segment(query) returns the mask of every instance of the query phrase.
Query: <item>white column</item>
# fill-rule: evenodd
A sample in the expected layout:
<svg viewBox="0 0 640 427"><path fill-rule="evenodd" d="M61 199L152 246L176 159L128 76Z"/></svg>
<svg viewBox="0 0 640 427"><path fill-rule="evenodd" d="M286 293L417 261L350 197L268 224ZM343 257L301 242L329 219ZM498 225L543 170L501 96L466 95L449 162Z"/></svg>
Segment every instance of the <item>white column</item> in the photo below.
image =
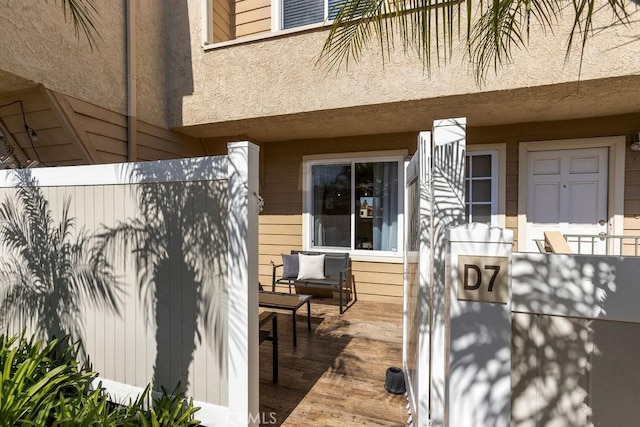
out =
<svg viewBox="0 0 640 427"><path fill-rule="evenodd" d="M228 354L229 383L228 388L229 414L226 426L239 426L256 425L260 418L258 412L259 388L258 345L258 220L259 146L243 141L228 144L228 249L228 317L229 321Z"/></svg>
<svg viewBox="0 0 640 427"><path fill-rule="evenodd" d="M450 244L449 281L449 310L448 363L446 425L458 427L493 426L510 426L511 374L511 267L513 231L476 224L468 224L447 229L447 239Z"/></svg>

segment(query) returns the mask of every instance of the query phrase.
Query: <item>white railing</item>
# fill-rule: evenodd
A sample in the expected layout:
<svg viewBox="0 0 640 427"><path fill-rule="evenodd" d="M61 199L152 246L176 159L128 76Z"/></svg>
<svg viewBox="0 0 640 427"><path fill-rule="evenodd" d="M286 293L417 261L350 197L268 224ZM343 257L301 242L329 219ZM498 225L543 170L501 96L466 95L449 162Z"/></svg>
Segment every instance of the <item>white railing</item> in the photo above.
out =
<svg viewBox="0 0 640 427"><path fill-rule="evenodd" d="M564 234L565 239L571 247L576 247L579 254L599 254L597 249L604 241L605 255L625 255L640 256L640 236L624 235L612 235L606 234L590 235Z"/></svg>
<svg viewBox="0 0 640 427"><path fill-rule="evenodd" d="M620 235L598 234L591 235L583 234L563 234L563 236L575 254L596 255L611 255L640 256L640 235ZM540 252L546 252L544 239L536 239L535 241Z"/></svg>

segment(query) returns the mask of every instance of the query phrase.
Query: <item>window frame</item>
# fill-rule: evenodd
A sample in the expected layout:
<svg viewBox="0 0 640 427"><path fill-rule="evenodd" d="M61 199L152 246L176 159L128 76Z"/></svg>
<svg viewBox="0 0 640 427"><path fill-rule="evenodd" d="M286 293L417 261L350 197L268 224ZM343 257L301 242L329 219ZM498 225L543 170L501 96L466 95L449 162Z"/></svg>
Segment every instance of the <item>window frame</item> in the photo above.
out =
<svg viewBox="0 0 640 427"><path fill-rule="evenodd" d="M497 227L506 228L506 144L482 144L480 145L467 145L466 150L466 156L487 155L491 155L492 160L491 187L491 227ZM467 177L465 173L465 186ZM465 206L467 201L465 196Z"/></svg>
<svg viewBox="0 0 640 427"><path fill-rule="evenodd" d="M382 151L346 153L324 155L313 155L303 156L302 164L303 216L302 224L303 228L302 237L304 250L315 250L325 252L348 252L353 259L365 261L388 261L393 258L402 261L404 253L405 189L405 162L409 150L386 150ZM312 242L314 233L313 226L313 186L312 167L318 165L353 164L361 162L365 163L388 162L398 162L398 201L397 236L398 240L396 251L368 250L355 248L355 233L356 209L354 185L353 180L356 168L351 169L351 185L350 240L350 248L338 247L314 246Z"/></svg>

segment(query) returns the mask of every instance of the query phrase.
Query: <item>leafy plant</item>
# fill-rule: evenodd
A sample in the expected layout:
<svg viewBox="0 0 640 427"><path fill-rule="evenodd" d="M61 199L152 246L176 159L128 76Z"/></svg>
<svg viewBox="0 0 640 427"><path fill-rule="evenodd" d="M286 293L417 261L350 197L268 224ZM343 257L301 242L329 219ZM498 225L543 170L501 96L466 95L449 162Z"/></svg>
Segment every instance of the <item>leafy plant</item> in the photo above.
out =
<svg viewBox="0 0 640 427"><path fill-rule="evenodd" d="M2 371L0 378L0 425L13 426L19 425L48 426L93 426L98 425L106 427L126 426L181 427L195 426L200 423L193 416L200 409L180 394L168 394L163 388L161 396L150 399L150 384L138 398L125 407L120 407L109 402L109 395L101 388L92 388L92 381L98 375L77 362L79 342L69 344L67 338L50 340L46 345L33 337L27 339L24 332L12 337L0 336L0 364Z"/></svg>
<svg viewBox="0 0 640 427"><path fill-rule="evenodd" d="M79 369L76 359L76 349L78 344L65 345L65 341L54 339L45 345L41 341L27 340L23 334L9 338L0 337L0 363L3 367L0 379L0 420L7 425L15 425L19 422L24 423L30 422L42 426L60 404L59 396L78 396L84 394L95 374Z"/></svg>
<svg viewBox="0 0 640 427"><path fill-rule="evenodd" d="M127 419L135 419L140 425L152 427L169 426L177 426L186 427L199 425L199 421L194 419L194 415L200 408L194 407L192 399L186 399L183 394L179 392L179 386L170 394L166 389L162 388L162 394L153 398L151 407L148 406L150 391L150 385L148 385L140 396L126 408Z"/></svg>

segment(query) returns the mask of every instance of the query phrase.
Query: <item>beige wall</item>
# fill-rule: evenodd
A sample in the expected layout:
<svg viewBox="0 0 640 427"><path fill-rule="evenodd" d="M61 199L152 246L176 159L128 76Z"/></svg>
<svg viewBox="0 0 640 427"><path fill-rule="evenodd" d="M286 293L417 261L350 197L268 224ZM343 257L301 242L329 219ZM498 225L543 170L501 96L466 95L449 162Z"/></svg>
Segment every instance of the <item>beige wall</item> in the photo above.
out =
<svg viewBox="0 0 640 427"><path fill-rule="evenodd" d="M261 194L265 200L264 212L259 216L260 222L260 279L263 284L270 284L272 271L270 261L280 265L282 259L280 254L289 253L291 249L302 249L302 156L311 154L355 152L397 149L405 149L414 153L416 146L415 134L396 134L368 136L357 138L343 138L324 140L300 141L290 141L263 145L264 156ZM402 263L380 263L362 262L356 257L352 266L358 299L402 302Z"/></svg>
<svg viewBox="0 0 640 427"><path fill-rule="evenodd" d="M4 23L0 31L0 50L4 53L0 59L1 80L0 89L4 92L11 92L11 80L16 91L26 84L22 81L43 85L56 92L70 96L119 114L127 114L126 17L125 0L108 0L95 3L98 9L96 25L100 38L92 51L82 34L76 39L71 22L65 23L60 2L19 2L9 7L0 8L0 19ZM134 1L129 3L136 8L136 40L135 49L137 72L136 86L137 96L137 117L143 121L166 129L171 121L180 121L182 97L193 94L191 43L201 44L199 20L190 30L190 19L186 1ZM170 112L178 117L171 118Z"/></svg>
<svg viewBox="0 0 640 427"><path fill-rule="evenodd" d="M0 9L0 20L4 23L0 28L0 49L3 53L0 59L0 69L32 81L40 83L53 90L80 98L114 111L125 112L126 101L125 82L125 39L124 0L106 0L95 3L99 11L96 25L102 39L93 51L82 35L79 40L74 35L72 23L65 23L60 2L31 1L27 2L11 2Z"/></svg>
<svg viewBox="0 0 640 427"><path fill-rule="evenodd" d="M235 38L234 24L235 20L235 13L234 3L229 0L214 0L212 3L212 8L213 42L216 43L230 40Z"/></svg>
<svg viewBox="0 0 640 427"><path fill-rule="evenodd" d="M28 125L37 131L38 139L30 140L25 130L22 114L17 104L5 107L0 110L0 126L7 130L6 142L18 148L18 157L22 161L39 159L43 165L53 166L104 163L119 163L128 161L127 122L126 115L40 87L0 98L0 104L10 103L18 100L22 100ZM198 139L181 134L138 120L137 127L138 160L154 160L201 156L205 154L203 147Z"/></svg>
<svg viewBox="0 0 640 427"><path fill-rule="evenodd" d="M640 179L640 152L631 151L630 146L633 135L637 133L640 128L640 113L614 116L588 118L566 121L535 123L522 123L511 125L484 127L468 127L468 144L497 143L507 143L506 188L506 227L514 230L514 240L517 244L518 186L519 155L518 148L518 142L567 139L622 135L627 135L627 143L625 157L624 214L624 234L640 235L640 187L638 183Z"/></svg>
<svg viewBox="0 0 640 427"><path fill-rule="evenodd" d="M431 119L451 116L447 111L456 111L455 116L468 116L471 125L481 125L580 117L592 106L601 114L617 114L637 110L637 90L631 86L625 90L611 80L607 88L597 86L587 94L574 86L567 92L557 93L552 89L553 85L576 81L579 75L582 81L640 74L640 65L634 60L636 45L619 43L638 29L617 28L596 36L588 46L580 75L577 55L566 61L564 46L567 27L562 27L555 35L534 33L535 38L527 52L517 52L514 56L514 64L499 72L498 76L490 75L483 88L476 85L461 46L454 48L455 55L449 64L425 73L420 62L414 55L394 54L384 67L377 46L365 51L363 59L338 73L330 72L315 64L327 34L325 30L313 30L203 51L192 29L192 43L194 92L182 101L182 121L174 126L203 126L192 131L217 137L215 125L231 121L273 116L278 117L317 112L321 115L336 112L332 118L339 128L328 130L310 116L304 124L319 131L350 131L350 126L356 126L361 134L383 132L380 128L367 132L366 126L387 126L386 132L408 131L426 123ZM375 114L364 114L357 120L338 121L344 109L365 107ZM191 22L199 21L199 0L189 0ZM471 96L487 91L493 98L477 104ZM268 139L268 131L255 129L257 139ZM519 87L523 92L514 97L505 92ZM548 108L550 100L554 101L554 109ZM280 123L286 128L286 120Z"/></svg>

